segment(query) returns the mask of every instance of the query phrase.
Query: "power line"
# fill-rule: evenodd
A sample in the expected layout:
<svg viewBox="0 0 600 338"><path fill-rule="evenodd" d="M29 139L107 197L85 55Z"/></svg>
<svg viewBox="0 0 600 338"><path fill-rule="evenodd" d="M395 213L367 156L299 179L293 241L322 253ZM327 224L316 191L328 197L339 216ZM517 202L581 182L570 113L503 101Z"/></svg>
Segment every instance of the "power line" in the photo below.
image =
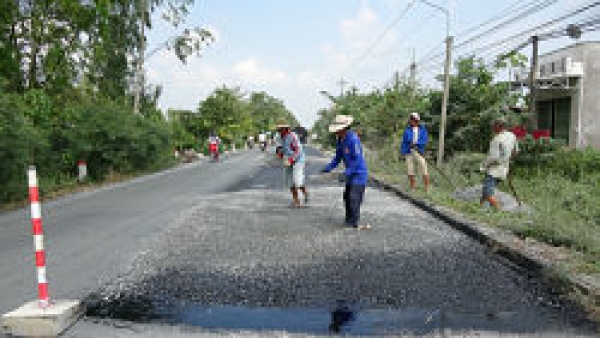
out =
<svg viewBox="0 0 600 338"><path fill-rule="evenodd" d="M570 18L600 5L600 1L596 1L587 5L583 6L564 15L548 21L537 26L520 32L498 41L491 42L482 46L480 46L466 53L462 54L458 57L470 54L476 54L484 51L488 52L492 49L496 49L524 36L529 37L533 33L543 28L548 27ZM441 52L424 60L419 61L418 64L422 66L440 61L434 61L445 54ZM457 45L455 49L465 46L463 41L460 45Z"/></svg>
<svg viewBox="0 0 600 338"><path fill-rule="evenodd" d="M552 26L556 24L600 5L600 1L596 1L588 5L579 8L570 12L565 15L558 17L541 24L529 29L520 32L498 41L494 41L461 54L457 57L463 57L466 55L472 55L484 52L487 54L492 51L507 45L515 40L527 37L527 39L534 33L546 27ZM423 66L429 64L436 59L433 57L418 65ZM435 61L438 63L441 61Z"/></svg>
<svg viewBox="0 0 600 338"><path fill-rule="evenodd" d="M503 18L507 15L514 11L516 6L521 4L522 0L517 0L516 2L510 5L502 10L497 14L493 17L483 22L476 25L470 27L456 34L458 37L463 35L468 36L469 33L475 32L479 29L484 27ZM539 1L537 0L533 0L529 2L532 3ZM524 4L524 6L528 6L530 4Z"/></svg>
<svg viewBox="0 0 600 338"><path fill-rule="evenodd" d="M376 46L388 35L391 31L408 13L415 4L416 0L412 0L407 5L403 11L390 23L384 31L373 43L369 45L370 46L345 69L347 70L353 68L360 62L371 54Z"/></svg>
<svg viewBox="0 0 600 338"><path fill-rule="evenodd" d="M590 18L585 19L585 21L582 21L572 24L577 27L583 31L600 23L600 14ZM566 28L557 30L538 35L539 41L544 40L552 38L560 37L568 35Z"/></svg>
<svg viewBox="0 0 600 338"><path fill-rule="evenodd" d="M406 30L409 32L417 31L422 27L430 20L438 14L438 13L432 10L429 16L422 20L416 25ZM412 35L406 39L402 40L402 44L406 45L408 41L412 41L416 36L417 35ZM377 55L380 57L391 53L393 52L389 48L385 53L381 53Z"/></svg>
<svg viewBox="0 0 600 338"><path fill-rule="evenodd" d="M460 54L458 58L483 52L485 56L499 55L514 51L520 50L528 46L530 36L534 33L544 28L550 27L600 5L600 1L596 1L578 8L562 16L560 16L531 28L497 41L491 42ZM475 36L463 41L452 49L459 49L485 36L514 23L514 21L520 20L528 16L557 2L557 0L543 0L542 2L536 1L532 1L524 5L521 9L518 14L493 26L480 33ZM439 70L443 65L443 61L435 61L446 53L442 52L432 55L439 47L439 43L420 60L417 63L420 69L423 69L428 66L426 70L421 70L420 74L427 74ZM584 32L600 30L600 16L586 19L586 21L576 23L581 29ZM567 35L565 29L559 31L546 33L545 34L553 33L549 37L558 37ZM500 14L495 17L477 26L474 28L483 27L493 22L497 21ZM400 73L405 74L410 68L408 67ZM524 37L528 37L526 41L522 40ZM512 43L511 47L506 47Z"/></svg>
<svg viewBox="0 0 600 338"><path fill-rule="evenodd" d="M455 47L456 49L460 48L465 45L478 40L490 34L497 32L498 30L506 27L533 14L554 4L558 1L556 0L545 0L530 7L525 9L521 12L516 15L517 16L510 17L503 21L489 28L483 32L477 35L459 43Z"/></svg>
<svg viewBox="0 0 600 338"><path fill-rule="evenodd" d="M479 47L471 51L473 54L500 44L506 44L506 43L525 36L529 37L533 33L543 28L548 27L572 17L576 15L584 12L592 8L600 5L600 1L596 1L596 2L573 11L563 16L550 20L535 27L525 30L513 35L503 39L500 41L496 41Z"/></svg>
<svg viewBox="0 0 600 338"><path fill-rule="evenodd" d="M527 11L523 12L538 10L543 8L539 6L547 6L556 2L558 0L540 0L532 0L521 7ZM500 19L504 17L504 13L516 10L513 8L521 2L519 1L507 7L498 14L491 19L476 26L469 29L468 31L472 31L479 28L483 27ZM431 51L425 54L426 56L417 63L422 63L423 61L427 61L431 59L435 59L444 55L444 52L438 53L435 55L430 57L431 54L437 50L439 45L436 45ZM393 22L379 39L375 43L372 47L373 47L380 42L396 23L397 22ZM411 8L408 7L415 3L413 2L407 6L407 10ZM512 19L509 19L500 24L500 25L504 24ZM371 48L364 54L368 55ZM409 68L408 68L401 73L406 73ZM527 16L532 13L527 12ZM475 38L478 39L479 37Z"/></svg>
<svg viewBox="0 0 600 338"><path fill-rule="evenodd" d="M508 7L507 7L494 17L484 22L465 30L458 34L458 36L465 34L476 32L477 29L482 28L505 17L511 11L515 11L515 6L521 2L517 2ZM459 49L461 46L478 39L491 32L495 31L503 25L511 24L515 21L524 18L512 17L493 27L465 41L455 45L453 49ZM519 16L527 16L532 14L531 10L537 10L541 6L552 4L558 0L545 1L540 3L540 0L533 0L520 7L524 10ZM417 62L420 64L428 61L437 59L444 56L445 52L439 52L434 55L432 55L437 48Z"/></svg>

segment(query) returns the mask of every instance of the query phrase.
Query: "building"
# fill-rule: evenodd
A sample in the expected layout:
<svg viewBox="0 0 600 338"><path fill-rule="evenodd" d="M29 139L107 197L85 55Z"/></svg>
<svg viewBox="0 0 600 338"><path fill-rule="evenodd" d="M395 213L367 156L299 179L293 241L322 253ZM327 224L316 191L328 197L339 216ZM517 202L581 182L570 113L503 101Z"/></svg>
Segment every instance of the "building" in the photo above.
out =
<svg viewBox="0 0 600 338"><path fill-rule="evenodd" d="M581 42L540 56L538 74L536 84L536 112L535 121L538 130L548 130L551 137L564 140L569 146L580 149L590 146L600 150L600 42ZM516 78L523 86L528 86L528 73L524 73Z"/></svg>

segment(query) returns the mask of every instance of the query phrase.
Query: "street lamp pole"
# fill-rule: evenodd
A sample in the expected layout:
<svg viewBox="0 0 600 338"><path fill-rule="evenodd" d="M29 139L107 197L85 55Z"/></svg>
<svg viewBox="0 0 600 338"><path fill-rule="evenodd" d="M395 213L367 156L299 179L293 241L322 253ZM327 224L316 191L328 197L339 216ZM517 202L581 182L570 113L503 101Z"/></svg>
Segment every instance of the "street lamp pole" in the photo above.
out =
<svg viewBox="0 0 600 338"><path fill-rule="evenodd" d="M442 165L444 154L445 130L446 130L447 114L450 85L450 75L452 63L452 52L453 38L450 34L451 18L450 11L447 9L433 3L427 0L419 0L423 3L440 11L446 15L446 55L444 71L444 89L441 113L441 118L439 135L439 139L437 163L438 167Z"/></svg>

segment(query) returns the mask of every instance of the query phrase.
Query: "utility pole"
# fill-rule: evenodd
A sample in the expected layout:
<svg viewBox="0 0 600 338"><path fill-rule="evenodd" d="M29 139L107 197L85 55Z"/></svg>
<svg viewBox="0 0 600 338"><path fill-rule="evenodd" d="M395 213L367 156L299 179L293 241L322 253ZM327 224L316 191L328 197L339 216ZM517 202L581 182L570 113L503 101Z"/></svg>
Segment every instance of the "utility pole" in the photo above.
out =
<svg viewBox="0 0 600 338"><path fill-rule="evenodd" d="M342 78L338 83L340 85L341 93L340 91L340 96L343 97L345 88L344 88L347 83L348 85L348 82Z"/></svg>
<svg viewBox="0 0 600 338"><path fill-rule="evenodd" d="M411 95L413 99L415 98L416 94L416 76L417 68L415 54L415 50L413 47L413 56L412 61L410 65L410 81Z"/></svg>
<svg viewBox="0 0 600 338"><path fill-rule="evenodd" d="M397 93L399 91L400 85L400 78L399 71L395 71L394 74L394 89Z"/></svg>
<svg viewBox="0 0 600 338"><path fill-rule="evenodd" d="M532 57L529 83L530 93L529 111L530 113L532 123L534 126L534 128L537 128L536 95L536 85L538 73L539 65L539 56L538 49L539 37L534 35L531 39L532 45Z"/></svg>
<svg viewBox="0 0 600 338"><path fill-rule="evenodd" d="M442 166L444 154L444 144L446 125L446 119L450 85L450 76L452 57L451 55L453 42L453 38L450 34L451 18L451 14L449 9L440 6L427 0L421 0L419 1L442 12L443 12L446 17L446 56L445 65L444 88L444 93L442 105L440 129L439 134L438 156L437 163L438 167Z"/></svg>
<svg viewBox="0 0 600 338"><path fill-rule="evenodd" d="M439 141L437 164L439 168L443 163L444 151L445 135L447 115L448 101L449 97L450 79L450 75L452 58L451 53L452 53L453 37L448 35L446 39L446 53L444 81L444 92L442 105L441 118Z"/></svg>
<svg viewBox="0 0 600 338"><path fill-rule="evenodd" d="M146 4L146 0L139 0L140 4L140 17L141 23L139 29L139 54L137 64L135 77L134 94L134 114L140 114L140 99L141 93L144 83L144 73L143 75L144 68L145 38L145 18L147 5Z"/></svg>

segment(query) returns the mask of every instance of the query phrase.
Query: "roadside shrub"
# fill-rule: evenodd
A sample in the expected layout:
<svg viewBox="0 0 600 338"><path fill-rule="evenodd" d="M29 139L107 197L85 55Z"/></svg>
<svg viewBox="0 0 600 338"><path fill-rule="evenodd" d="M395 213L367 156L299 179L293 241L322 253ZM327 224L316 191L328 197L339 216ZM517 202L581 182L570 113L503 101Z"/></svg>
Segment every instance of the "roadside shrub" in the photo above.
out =
<svg viewBox="0 0 600 338"><path fill-rule="evenodd" d="M105 99L95 99L80 97L57 106L53 100L42 91L32 91L23 96L0 94L0 157L3 161L0 165L0 203L26 199L27 195L26 169L28 164L36 164L42 192L45 193L76 185L77 160L87 160L90 179L100 181L107 175L113 173L127 174L160 169L173 163L172 148L173 130L160 116L152 118L139 115L133 115L127 103Z"/></svg>
<svg viewBox="0 0 600 338"><path fill-rule="evenodd" d="M584 150L575 150L562 148L560 149L555 149L550 145L545 152L540 152L529 154L528 152L522 151L515 160L515 168L518 174L526 177L545 176L551 173L559 174L570 179L574 182L578 182L591 175L600 174L600 151L589 148Z"/></svg>
<svg viewBox="0 0 600 338"><path fill-rule="evenodd" d="M24 115L22 103L18 97L0 94L0 157L2 160L0 167L0 202L5 202L10 200L26 198L27 194L26 170L31 161L31 156L33 149L41 144L41 140Z"/></svg>
<svg viewBox="0 0 600 338"><path fill-rule="evenodd" d="M58 152L62 150L68 155L70 166L74 166L77 160L82 159L87 161L90 175L92 179L99 180L111 172L128 173L145 170L159 165L171 157L172 145L170 141L171 131L167 124L137 115L133 115L127 106L106 100L100 104L91 101L82 103L66 108L70 111L66 116L65 124L68 128L56 132L64 138L64 149L53 149Z"/></svg>

